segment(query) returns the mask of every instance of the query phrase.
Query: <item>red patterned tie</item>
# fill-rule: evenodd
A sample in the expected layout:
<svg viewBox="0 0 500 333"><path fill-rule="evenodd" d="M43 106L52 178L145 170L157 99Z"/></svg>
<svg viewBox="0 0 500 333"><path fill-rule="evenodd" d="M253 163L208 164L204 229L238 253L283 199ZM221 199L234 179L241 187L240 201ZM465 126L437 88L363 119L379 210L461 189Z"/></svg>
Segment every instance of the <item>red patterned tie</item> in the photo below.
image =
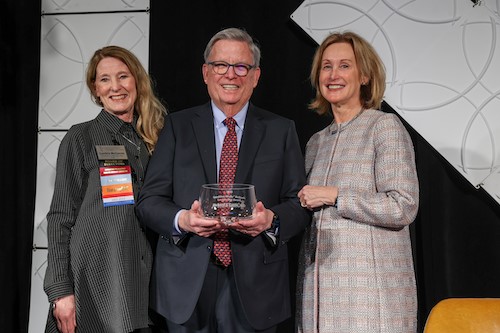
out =
<svg viewBox="0 0 500 333"><path fill-rule="evenodd" d="M219 179L219 183L223 185L233 184L235 175L238 158L237 136L235 130L236 121L233 118L229 117L224 122L228 129L223 143L220 162ZM215 234L214 241L214 254L222 264L226 267L230 265L232 260L228 229L224 229ZM220 214L222 215L228 214L223 209Z"/></svg>

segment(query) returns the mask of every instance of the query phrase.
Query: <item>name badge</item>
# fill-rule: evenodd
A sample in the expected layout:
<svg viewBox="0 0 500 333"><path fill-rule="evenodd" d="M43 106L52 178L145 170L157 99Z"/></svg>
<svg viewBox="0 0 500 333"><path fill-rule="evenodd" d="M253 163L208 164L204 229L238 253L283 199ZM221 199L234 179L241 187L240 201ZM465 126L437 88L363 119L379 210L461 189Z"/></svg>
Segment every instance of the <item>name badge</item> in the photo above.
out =
<svg viewBox="0 0 500 333"><path fill-rule="evenodd" d="M131 171L126 152L124 146L116 145L110 146L96 146L96 150L99 161L101 186L103 203L104 207L123 205L132 205L135 203L134 198Z"/></svg>

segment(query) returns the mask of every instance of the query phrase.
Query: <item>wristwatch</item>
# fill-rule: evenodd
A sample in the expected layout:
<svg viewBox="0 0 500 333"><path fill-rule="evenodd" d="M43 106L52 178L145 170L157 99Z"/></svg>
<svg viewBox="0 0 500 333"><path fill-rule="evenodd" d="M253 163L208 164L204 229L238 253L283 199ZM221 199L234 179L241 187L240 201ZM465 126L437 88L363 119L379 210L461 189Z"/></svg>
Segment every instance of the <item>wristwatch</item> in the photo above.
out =
<svg viewBox="0 0 500 333"><path fill-rule="evenodd" d="M271 227L266 231L269 232L273 233L276 235L277 235L279 231L280 223L279 217L278 215L274 213L272 222Z"/></svg>

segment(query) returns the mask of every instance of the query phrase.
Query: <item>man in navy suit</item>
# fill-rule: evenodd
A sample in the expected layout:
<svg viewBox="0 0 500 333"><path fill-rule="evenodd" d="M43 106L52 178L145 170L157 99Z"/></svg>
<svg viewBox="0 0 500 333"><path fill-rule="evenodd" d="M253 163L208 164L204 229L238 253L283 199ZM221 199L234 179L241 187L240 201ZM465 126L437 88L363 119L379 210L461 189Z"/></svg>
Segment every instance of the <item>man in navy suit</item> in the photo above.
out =
<svg viewBox="0 0 500 333"><path fill-rule="evenodd" d="M249 101L260 76L260 49L246 32L240 29L230 28L219 32L209 41L204 54L203 75L211 100L207 104L173 113L168 116L148 168L137 206L137 212L142 222L159 234L151 286L151 305L170 333L185 332L221 332L226 333L249 332L276 332L277 325L291 316L291 309L287 243L310 223L310 213L300 206L297 193L306 182L303 159L293 121L256 107ZM217 220L204 218L200 210L199 195L202 184L218 182L222 146L227 129L225 120L229 116L236 121L238 156L234 183L254 184L258 202L251 219L238 221L228 226ZM232 254L230 266L225 267L213 254L214 234L228 227Z"/></svg>

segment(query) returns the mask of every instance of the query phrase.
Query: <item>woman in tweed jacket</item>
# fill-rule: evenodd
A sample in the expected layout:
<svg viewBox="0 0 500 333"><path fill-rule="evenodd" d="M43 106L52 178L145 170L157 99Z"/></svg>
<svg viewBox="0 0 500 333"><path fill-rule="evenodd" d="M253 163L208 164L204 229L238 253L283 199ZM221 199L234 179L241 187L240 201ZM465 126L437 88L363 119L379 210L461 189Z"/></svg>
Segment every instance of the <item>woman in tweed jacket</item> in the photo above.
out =
<svg viewBox="0 0 500 333"><path fill-rule="evenodd" d="M312 136L306 147L306 169L309 183L298 193L302 205L314 211L313 223L304 236L299 263L297 318L298 331L303 333L324 332L372 333L377 332L416 332L417 304L416 288L409 231L409 225L413 222L418 210L418 182L411 138L396 115L379 111L385 87L385 72L382 62L371 45L359 36L350 32L330 34L316 51L311 72L311 81L316 90L316 97L310 106L321 113L333 113L333 123Z"/></svg>
<svg viewBox="0 0 500 333"><path fill-rule="evenodd" d="M120 47L110 46L96 50L87 68L87 85L95 102L103 108L95 119L71 127L60 144L54 192L50 209L47 216L48 252L48 263L43 287L51 304L45 332L81 333L112 332L120 333L131 332L148 327L148 291L152 260L152 252L144 231L134 213L134 200L120 201L105 205L101 180L102 158L98 158L98 148L106 146L124 148L131 171L127 175L131 181L135 200L142 184L146 166L156 143L166 110L154 94L149 76L137 58L129 51Z"/></svg>

